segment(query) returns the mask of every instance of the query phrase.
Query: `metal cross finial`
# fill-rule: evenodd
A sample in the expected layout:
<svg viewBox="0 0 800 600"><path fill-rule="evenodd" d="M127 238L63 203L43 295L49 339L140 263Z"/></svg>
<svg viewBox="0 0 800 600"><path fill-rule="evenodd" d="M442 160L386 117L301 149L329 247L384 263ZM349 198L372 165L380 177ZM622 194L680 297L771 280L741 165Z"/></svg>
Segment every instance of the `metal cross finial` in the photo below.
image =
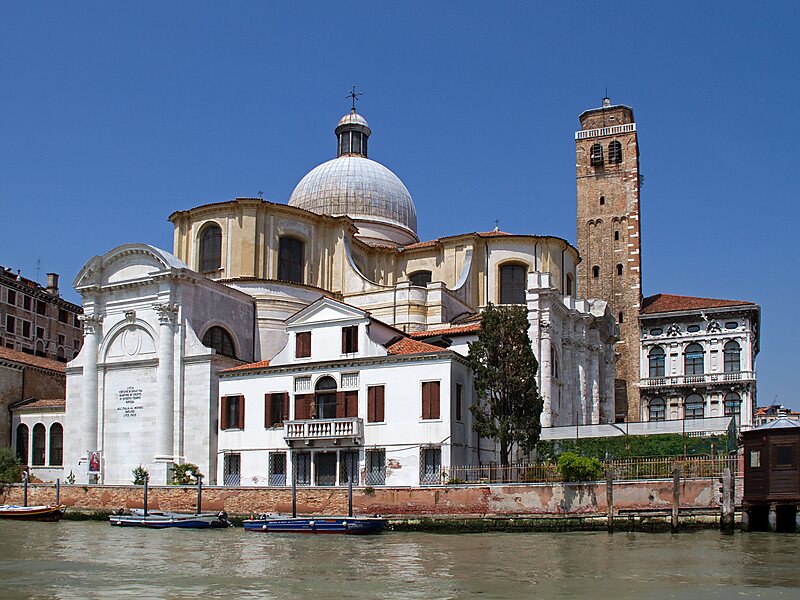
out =
<svg viewBox="0 0 800 600"><path fill-rule="evenodd" d="M263 190L259 190L258 192L258 196L262 199L263 199Z"/></svg>
<svg viewBox="0 0 800 600"><path fill-rule="evenodd" d="M495 219L495 226L494 231L499 231L499 224L500 220L499 219Z"/></svg>
<svg viewBox="0 0 800 600"><path fill-rule="evenodd" d="M360 96L364 93L357 93L356 91L356 87L357 86L353 85L351 90L347 96L346 97L351 99L352 101L352 111L355 112L355 103L359 96Z"/></svg>

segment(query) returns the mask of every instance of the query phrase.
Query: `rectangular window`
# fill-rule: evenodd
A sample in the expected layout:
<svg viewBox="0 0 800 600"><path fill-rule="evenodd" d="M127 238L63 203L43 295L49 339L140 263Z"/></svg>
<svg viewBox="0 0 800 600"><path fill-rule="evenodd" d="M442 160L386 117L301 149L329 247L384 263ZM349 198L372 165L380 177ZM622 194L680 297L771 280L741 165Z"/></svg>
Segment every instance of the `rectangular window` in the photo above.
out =
<svg viewBox="0 0 800 600"><path fill-rule="evenodd" d="M16 291L14 290L8 289L7 292L7 303L16 306Z"/></svg>
<svg viewBox="0 0 800 600"><path fill-rule="evenodd" d="M775 447L775 467L791 467L793 463L793 447L790 445L779 445Z"/></svg>
<svg viewBox="0 0 800 600"><path fill-rule="evenodd" d="M62 323L68 323L68 312L64 309L59 309L59 321Z"/></svg>
<svg viewBox="0 0 800 600"><path fill-rule="evenodd" d="M300 332L296 333L296 350L295 352L296 358L306 358L311 356L311 334L310 330L305 332Z"/></svg>
<svg viewBox="0 0 800 600"><path fill-rule="evenodd" d="M75 350L79 350L81 346L81 341L79 338L75 338L73 341L73 347Z"/></svg>
<svg viewBox="0 0 800 600"><path fill-rule="evenodd" d="M340 462L340 485L347 485L348 483L352 483L357 486L359 482L359 472L358 451L341 451L339 456Z"/></svg>
<svg viewBox="0 0 800 600"><path fill-rule="evenodd" d="M79 315L75 314L74 317L73 322L73 326L77 328L81 328L81 323L79 317Z"/></svg>
<svg viewBox="0 0 800 600"><path fill-rule="evenodd" d="M37 327L36 330L36 338L39 339L44 339L45 335L45 331L43 327Z"/></svg>
<svg viewBox="0 0 800 600"><path fill-rule="evenodd" d="M342 353L345 354L354 353L358 352L358 326L342 327Z"/></svg>
<svg viewBox="0 0 800 600"><path fill-rule="evenodd" d="M384 485L386 480L386 454L384 449L366 450L365 485Z"/></svg>
<svg viewBox="0 0 800 600"><path fill-rule="evenodd" d="M32 299L30 296L24 295L23 296L23 309L29 311L31 310L32 303Z"/></svg>
<svg viewBox="0 0 800 600"><path fill-rule="evenodd" d="M10 315L6 315L6 333L13 335L16 333L16 327L15 317Z"/></svg>
<svg viewBox="0 0 800 600"><path fill-rule="evenodd" d="M234 396L223 396L221 404L221 429L225 430L232 429L244 429L244 397L240 395Z"/></svg>
<svg viewBox="0 0 800 600"><path fill-rule="evenodd" d="M235 453L224 454L223 475L224 485L236 487L240 485L241 479L241 459L240 454Z"/></svg>
<svg viewBox="0 0 800 600"><path fill-rule="evenodd" d="M304 486L311 486L311 456L310 452L304 451L300 452L293 452L293 457L294 475L297 485Z"/></svg>
<svg viewBox="0 0 800 600"><path fill-rule="evenodd" d="M462 392L463 386L460 384L456 384L456 400L455 398L456 420L458 421L462 421Z"/></svg>
<svg viewBox="0 0 800 600"><path fill-rule="evenodd" d="M384 422L384 406L385 388L382 384L378 386L371 386L367 388L368 394L368 409L367 422Z"/></svg>
<svg viewBox="0 0 800 600"><path fill-rule="evenodd" d="M440 418L440 382L436 381L432 382L422 382L422 419L427 420Z"/></svg>
<svg viewBox="0 0 800 600"><path fill-rule="evenodd" d="M32 326L31 322L22 320L22 333L23 337L30 338L31 336Z"/></svg>
<svg viewBox="0 0 800 600"><path fill-rule="evenodd" d="M269 455L269 460L268 483L271 486L286 486L286 453L282 452L271 452Z"/></svg>
<svg viewBox="0 0 800 600"><path fill-rule="evenodd" d="M441 483L441 448L421 448L420 467L420 484L434 485Z"/></svg>
<svg viewBox="0 0 800 600"><path fill-rule="evenodd" d="M315 462L315 484L318 486L334 486L336 483L336 478L337 456L335 452L317 452L314 454Z"/></svg>
<svg viewBox="0 0 800 600"><path fill-rule="evenodd" d="M58 345L63 346L65 343L65 336L62 334L58 334L57 338L58 344Z"/></svg>
<svg viewBox="0 0 800 600"><path fill-rule="evenodd" d="M757 468L761 467L761 463L760 459L761 455L761 450L750 450L750 468Z"/></svg>
<svg viewBox="0 0 800 600"><path fill-rule="evenodd" d="M284 421L288 416L288 393L271 393L265 395L265 427L269 428L282 426Z"/></svg>
<svg viewBox="0 0 800 600"><path fill-rule="evenodd" d="M46 304L44 301L38 300L36 302L36 314L44 316L46 313Z"/></svg>

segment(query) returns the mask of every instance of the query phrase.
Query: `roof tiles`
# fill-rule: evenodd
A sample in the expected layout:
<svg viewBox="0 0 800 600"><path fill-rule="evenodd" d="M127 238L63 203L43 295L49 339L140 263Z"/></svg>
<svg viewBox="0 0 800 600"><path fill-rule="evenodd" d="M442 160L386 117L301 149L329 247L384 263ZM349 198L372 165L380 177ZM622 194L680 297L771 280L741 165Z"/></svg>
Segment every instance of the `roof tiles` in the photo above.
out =
<svg viewBox="0 0 800 600"><path fill-rule="evenodd" d="M22 352L0 347L0 360L6 360L57 372L61 373L65 373L65 364L57 361L29 354Z"/></svg>
<svg viewBox="0 0 800 600"><path fill-rule="evenodd" d="M437 352L445 352L446 350L437 346L409 338L402 338L389 344L387 348L389 355L404 355Z"/></svg>
<svg viewBox="0 0 800 600"><path fill-rule="evenodd" d="M671 294L657 294L643 299L642 303L641 314L647 314L718 308L722 308L736 306L755 306L754 303L748 301L717 299L675 295Z"/></svg>

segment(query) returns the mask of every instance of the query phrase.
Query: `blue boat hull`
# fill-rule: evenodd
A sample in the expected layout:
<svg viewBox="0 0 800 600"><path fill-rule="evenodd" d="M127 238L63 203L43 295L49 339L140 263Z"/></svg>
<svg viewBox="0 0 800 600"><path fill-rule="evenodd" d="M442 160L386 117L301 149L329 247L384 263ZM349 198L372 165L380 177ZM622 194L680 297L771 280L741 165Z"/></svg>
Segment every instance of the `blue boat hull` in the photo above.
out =
<svg viewBox="0 0 800 600"><path fill-rule="evenodd" d="M360 535L381 533L386 528L387 520L377 517L267 517L263 518L245 520L242 525L246 531L277 533L283 532L288 533L303 533L322 534L326 533Z"/></svg>
<svg viewBox="0 0 800 600"><path fill-rule="evenodd" d="M125 527L140 527L160 529L169 528L179 528L200 529L229 527L231 524L224 513L218 514L185 515L176 513L158 513L146 516L141 514L121 515L110 515L109 520L111 525Z"/></svg>

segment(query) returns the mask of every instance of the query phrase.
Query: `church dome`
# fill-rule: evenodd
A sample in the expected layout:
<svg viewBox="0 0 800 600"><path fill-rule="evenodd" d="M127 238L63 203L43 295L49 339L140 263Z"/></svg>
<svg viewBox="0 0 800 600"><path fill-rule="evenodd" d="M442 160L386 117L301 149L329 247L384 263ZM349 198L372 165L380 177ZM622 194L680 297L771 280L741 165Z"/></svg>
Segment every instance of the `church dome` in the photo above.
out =
<svg viewBox="0 0 800 600"><path fill-rule="evenodd" d="M364 117L353 110L339 121L336 131L338 142L338 157L316 167L303 177L290 196L289 205L317 213L334 216L345 215L351 217L359 228L360 237L380 242L386 241L401 244L416 242L416 211L411 195L403 183L391 170L367 157L367 141L371 132Z"/></svg>

